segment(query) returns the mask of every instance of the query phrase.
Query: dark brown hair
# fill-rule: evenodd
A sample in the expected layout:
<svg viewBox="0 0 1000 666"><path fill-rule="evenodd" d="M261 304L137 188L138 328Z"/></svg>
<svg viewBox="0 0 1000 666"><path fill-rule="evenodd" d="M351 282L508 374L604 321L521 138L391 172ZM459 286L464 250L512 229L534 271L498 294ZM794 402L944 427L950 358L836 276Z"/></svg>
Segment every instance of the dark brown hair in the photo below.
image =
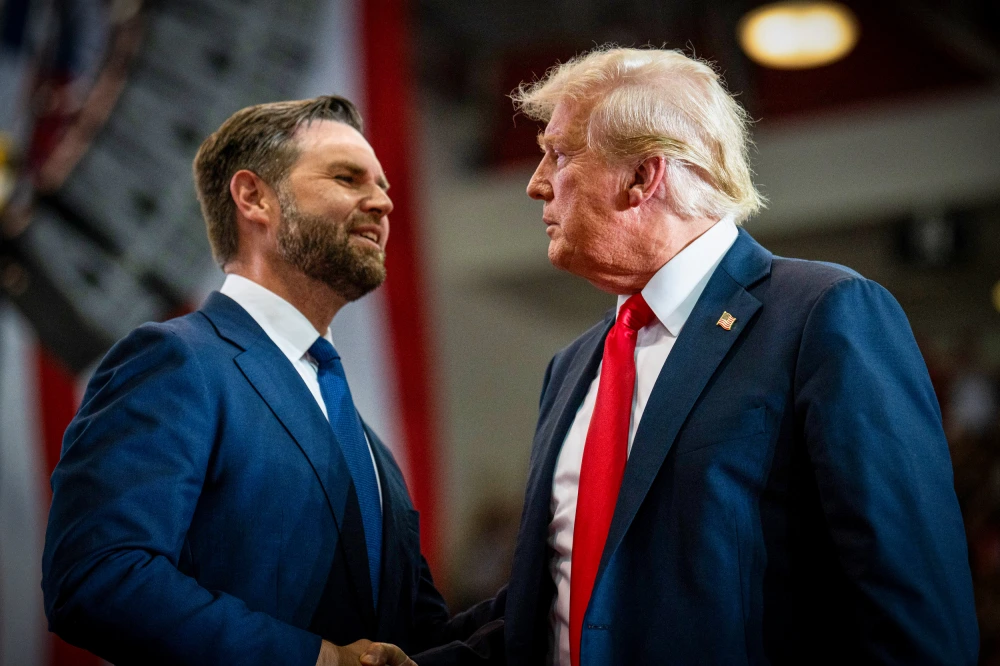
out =
<svg viewBox="0 0 1000 666"><path fill-rule="evenodd" d="M236 112L202 143L193 163L196 192L206 224L208 236L216 262L222 267L237 254L238 236L236 221L236 209L229 188L233 174L244 169L254 172L272 187L279 188L298 155L298 148L293 138L298 128L317 120L331 120L344 123L362 133L362 119L355 106L347 99L336 96L323 96L312 99L269 103L247 107Z"/></svg>

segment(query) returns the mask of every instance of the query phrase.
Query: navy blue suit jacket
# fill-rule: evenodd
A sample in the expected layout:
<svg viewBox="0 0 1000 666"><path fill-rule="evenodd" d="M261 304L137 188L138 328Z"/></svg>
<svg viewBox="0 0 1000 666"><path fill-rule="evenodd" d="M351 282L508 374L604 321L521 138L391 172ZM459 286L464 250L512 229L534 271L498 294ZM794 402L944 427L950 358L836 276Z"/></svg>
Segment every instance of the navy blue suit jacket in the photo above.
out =
<svg viewBox="0 0 1000 666"><path fill-rule="evenodd" d="M923 361L901 308L883 288L842 267L774 257L742 230L689 317L654 386L634 440L584 625L581 665L632 664L975 664L978 638L965 540L939 408ZM603 341L613 321L614 312L554 357L546 373L518 543L506 600L506 645L508 664L545 664L553 590L547 541L553 473L558 453L602 357ZM737 319L728 332L716 324L725 310Z"/></svg>
<svg viewBox="0 0 1000 666"><path fill-rule="evenodd" d="M409 653L459 637L463 628L447 624L448 612L420 552L418 517L392 455L367 425L381 483L384 523L381 587L377 610L373 603L360 513L351 478L330 425L296 370L245 310L223 294L214 293L198 312L160 324L146 324L111 349L89 384L81 408L65 434L62 457L52 477L53 496L43 561L43 591L51 629L67 640L118 664L169 664L314 665L322 637L341 645L363 638L393 642Z"/></svg>

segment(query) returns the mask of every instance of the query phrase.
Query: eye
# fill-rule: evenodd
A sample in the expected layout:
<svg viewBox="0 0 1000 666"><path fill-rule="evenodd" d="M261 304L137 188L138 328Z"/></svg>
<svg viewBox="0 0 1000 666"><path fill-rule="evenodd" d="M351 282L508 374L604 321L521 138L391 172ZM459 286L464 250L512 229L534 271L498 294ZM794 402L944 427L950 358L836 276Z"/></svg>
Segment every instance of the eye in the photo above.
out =
<svg viewBox="0 0 1000 666"><path fill-rule="evenodd" d="M354 176L347 174L341 174L334 176L335 180L346 183L350 184L354 182Z"/></svg>

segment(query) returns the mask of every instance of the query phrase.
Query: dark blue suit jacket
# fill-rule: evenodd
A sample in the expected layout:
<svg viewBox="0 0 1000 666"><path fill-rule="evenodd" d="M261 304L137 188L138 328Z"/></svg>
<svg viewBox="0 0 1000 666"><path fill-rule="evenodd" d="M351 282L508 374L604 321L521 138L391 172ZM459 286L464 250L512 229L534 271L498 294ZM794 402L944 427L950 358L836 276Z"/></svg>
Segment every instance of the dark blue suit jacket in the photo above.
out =
<svg viewBox="0 0 1000 666"><path fill-rule="evenodd" d="M657 379L635 437L584 626L581 665L632 664L949 664L975 664L978 638L965 540L939 408L924 364L902 310L885 289L842 267L774 257L742 230L695 307ZM555 458L599 364L614 312L554 357L546 373L518 542L506 602L506 644L508 664L546 664L553 587L546 544ZM716 324L725 310L737 319L729 332Z"/></svg>
<svg viewBox="0 0 1000 666"><path fill-rule="evenodd" d="M62 457L52 477L53 498L44 550L43 587L51 630L117 664L314 665L322 637L340 645L364 638L393 642L409 653L459 637L463 629L448 624L448 612L420 552L418 518L392 455L367 425L382 487L384 525L381 588L377 610L373 604L360 513L349 472L331 427L295 369L249 315L229 297L216 293L195 313L164 323L141 326L111 350L90 382L80 410L65 434Z"/></svg>

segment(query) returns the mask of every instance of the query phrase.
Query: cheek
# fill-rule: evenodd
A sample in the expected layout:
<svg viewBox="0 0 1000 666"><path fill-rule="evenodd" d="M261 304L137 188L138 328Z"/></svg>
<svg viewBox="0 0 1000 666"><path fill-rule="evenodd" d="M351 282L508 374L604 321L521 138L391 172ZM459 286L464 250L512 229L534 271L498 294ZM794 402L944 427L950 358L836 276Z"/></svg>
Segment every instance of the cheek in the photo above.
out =
<svg viewBox="0 0 1000 666"><path fill-rule="evenodd" d="M610 239L614 232L610 213L603 204L603 202L592 196L582 195L574 199L570 215L567 221L573 236L581 242L594 243L600 244Z"/></svg>

